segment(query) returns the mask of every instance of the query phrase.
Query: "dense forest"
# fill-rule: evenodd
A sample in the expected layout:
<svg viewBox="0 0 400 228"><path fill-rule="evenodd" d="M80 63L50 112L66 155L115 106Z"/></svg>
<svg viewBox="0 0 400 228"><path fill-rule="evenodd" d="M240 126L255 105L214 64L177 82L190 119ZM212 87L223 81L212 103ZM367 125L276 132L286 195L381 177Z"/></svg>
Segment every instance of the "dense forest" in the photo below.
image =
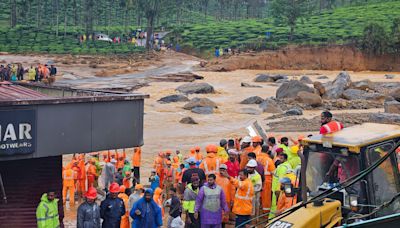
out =
<svg viewBox="0 0 400 228"><path fill-rule="evenodd" d="M100 32L113 36L128 36L135 30L140 28L146 30L150 34L155 30L164 29L171 32L167 40L174 43L180 43L183 47L201 52L208 52L216 47L238 47L248 49L262 49L275 48L292 43L303 44L338 43L355 43L375 54L398 51L399 27L400 1L369 0L220 0L28 0L1 0L0 5L0 51L19 52L82 53L98 54L115 53L127 53L144 50L130 45L122 44L117 46L96 42L88 42L83 45L76 41L79 35Z"/></svg>

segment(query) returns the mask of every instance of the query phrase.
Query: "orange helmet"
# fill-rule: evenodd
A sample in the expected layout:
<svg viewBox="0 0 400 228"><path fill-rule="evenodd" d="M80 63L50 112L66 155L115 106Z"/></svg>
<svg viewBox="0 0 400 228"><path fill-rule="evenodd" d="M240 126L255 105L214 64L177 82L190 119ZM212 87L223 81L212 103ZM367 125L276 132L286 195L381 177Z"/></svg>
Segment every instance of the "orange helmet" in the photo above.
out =
<svg viewBox="0 0 400 228"><path fill-rule="evenodd" d="M108 152L107 151L103 151L102 154L103 157L107 157L108 156Z"/></svg>
<svg viewBox="0 0 400 228"><path fill-rule="evenodd" d="M119 187L119 192L121 193L125 193L126 187L127 186L122 185L120 186Z"/></svg>
<svg viewBox="0 0 400 228"><path fill-rule="evenodd" d="M168 150L166 151L165 152L166 155L171 155L172 153L172 151L170 150Z"/></svg>
<svg viewBox="0 0 400 228"><path fill-rule="evenodd" d="M115 182L111 184L109 188L109 191L112 193L119 193L120 189L120 186L116 183Z"/></svg>
<svg viewBox="0 0 400 228"><path fill-rule="evenodd" d="M144 189L143 185L139 184L136 184L135 189L136 190L140 190Z"/></svg>
<svg viewBox="0 0 400 228"><path fill-rule="evenodd" d="M302 141L305 137L303 135L299 135L298 137L298 141Z"/></svg>
<svg viewBox="0 0 400 228"><path fill-rule="evenodd" d="M167 165L171 165L171 161L169 160L167 160L166 163Z"/></svg>
<svg viewBox="0 0 400 228"><path fill-rule="evenodd" d="M252 142L255 143L261 143L262 141L262 137L258 136L256 136L252 138Z"/></svg>
<svg viewBox="0 0 400 228"><path fill-rule="evenodd" d="M195 148L191 148L190 151L191 153L195 153L196 151L196 149Z"/></svg>
<svg viewBox="0 0 400 228"><path fill-rule="evenodd" d="M218 150L216 145L210 144L211 145L207 145L206 148L206 152L209 153L217 153L217 149Z"/></svg>
<svg viewBox="0 0 400 228"><path fill-rule="evenodd" d="M125 174L127 176L131 175L131 172L130 171L126 171Z"/></svg>
<svg viewBox="0 0 400 228"><path fill-rule="evenodd" d="M201 150L200 146L196 146L195 149L195 151L200 151Z"/></svg>
<svg viewBox="0 0 400 228"><path fill-rule="evenodd" d="M97 190L93 187L89 187L88 191L85 193L85 197L89 199L96 199L97 197Z"/></svg>

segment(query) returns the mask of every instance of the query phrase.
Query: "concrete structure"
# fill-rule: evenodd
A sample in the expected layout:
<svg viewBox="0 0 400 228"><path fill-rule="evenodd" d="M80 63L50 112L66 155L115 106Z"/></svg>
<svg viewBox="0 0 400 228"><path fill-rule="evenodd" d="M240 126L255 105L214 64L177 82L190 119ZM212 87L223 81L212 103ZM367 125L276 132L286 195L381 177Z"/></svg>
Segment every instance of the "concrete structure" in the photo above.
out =
<svg viewBox="0 0 400 228"><path fill-rule="evenodd" d="M35 86L36 91L17 85L6 82L0 82L0 173L3 182L4 192L0 190L0 196L7 200L0 201L0 223L6 227L36 227L35 213L36 207L40 200L41 195L49 189L56 189L59 198L61 197L62 181L62 154L82 153L112 149L129 148L143 145L143 108L146 95L138 94L115 93L104 91L77 90L47 86ZM38 91L58 96L52 97ZM64 97L71 95L83 95L72 97ZM24 85L32 87L33 83ZM62 215L62 205L60 211Z"/></svg>

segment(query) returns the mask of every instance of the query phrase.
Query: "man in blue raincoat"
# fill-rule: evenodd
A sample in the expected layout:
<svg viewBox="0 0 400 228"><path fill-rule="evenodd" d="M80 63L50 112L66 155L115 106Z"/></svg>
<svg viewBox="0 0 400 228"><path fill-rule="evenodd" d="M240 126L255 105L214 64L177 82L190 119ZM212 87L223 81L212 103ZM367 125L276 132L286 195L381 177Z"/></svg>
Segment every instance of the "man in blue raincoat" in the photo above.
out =
<svg viewBox="0 0 400 228"><path fill-rule="evenodd" d="M138 201L134 204L130 212L130 215L134 221L132 223L132 228L144 228L142 227L151 228L155 228L162 227L162 219L161 208L154 202L153 197L153 189L146 189L144 196Z"/></svg>

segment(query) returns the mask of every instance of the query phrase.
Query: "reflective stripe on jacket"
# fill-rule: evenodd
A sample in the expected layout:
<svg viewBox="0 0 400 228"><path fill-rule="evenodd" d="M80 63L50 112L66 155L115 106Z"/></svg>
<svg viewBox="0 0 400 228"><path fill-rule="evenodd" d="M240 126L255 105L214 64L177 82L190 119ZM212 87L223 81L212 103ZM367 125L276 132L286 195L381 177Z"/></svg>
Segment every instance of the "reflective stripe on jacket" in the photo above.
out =
<svg viewBox="0 0 400 228"><path fill-rule="evenodd" d="M49 201L46 193L42 195L41 200L41 201L38 206L36 212L36 216L38 228L56 228L60 227L58 209L58 199L54 199L53 201Z"/></svg>
<svg viewBox="0 0 400 228"><path fill-rule="evenodd" d="M251 215L252 213L252 202L254 194L254 189L253 184L252 184L250 179L248 178L243 181L240 181L236 179L232 178L231 177L231 182L237 189L235 196L233 209L232 210L233 213L237 215Z"/></svg>

